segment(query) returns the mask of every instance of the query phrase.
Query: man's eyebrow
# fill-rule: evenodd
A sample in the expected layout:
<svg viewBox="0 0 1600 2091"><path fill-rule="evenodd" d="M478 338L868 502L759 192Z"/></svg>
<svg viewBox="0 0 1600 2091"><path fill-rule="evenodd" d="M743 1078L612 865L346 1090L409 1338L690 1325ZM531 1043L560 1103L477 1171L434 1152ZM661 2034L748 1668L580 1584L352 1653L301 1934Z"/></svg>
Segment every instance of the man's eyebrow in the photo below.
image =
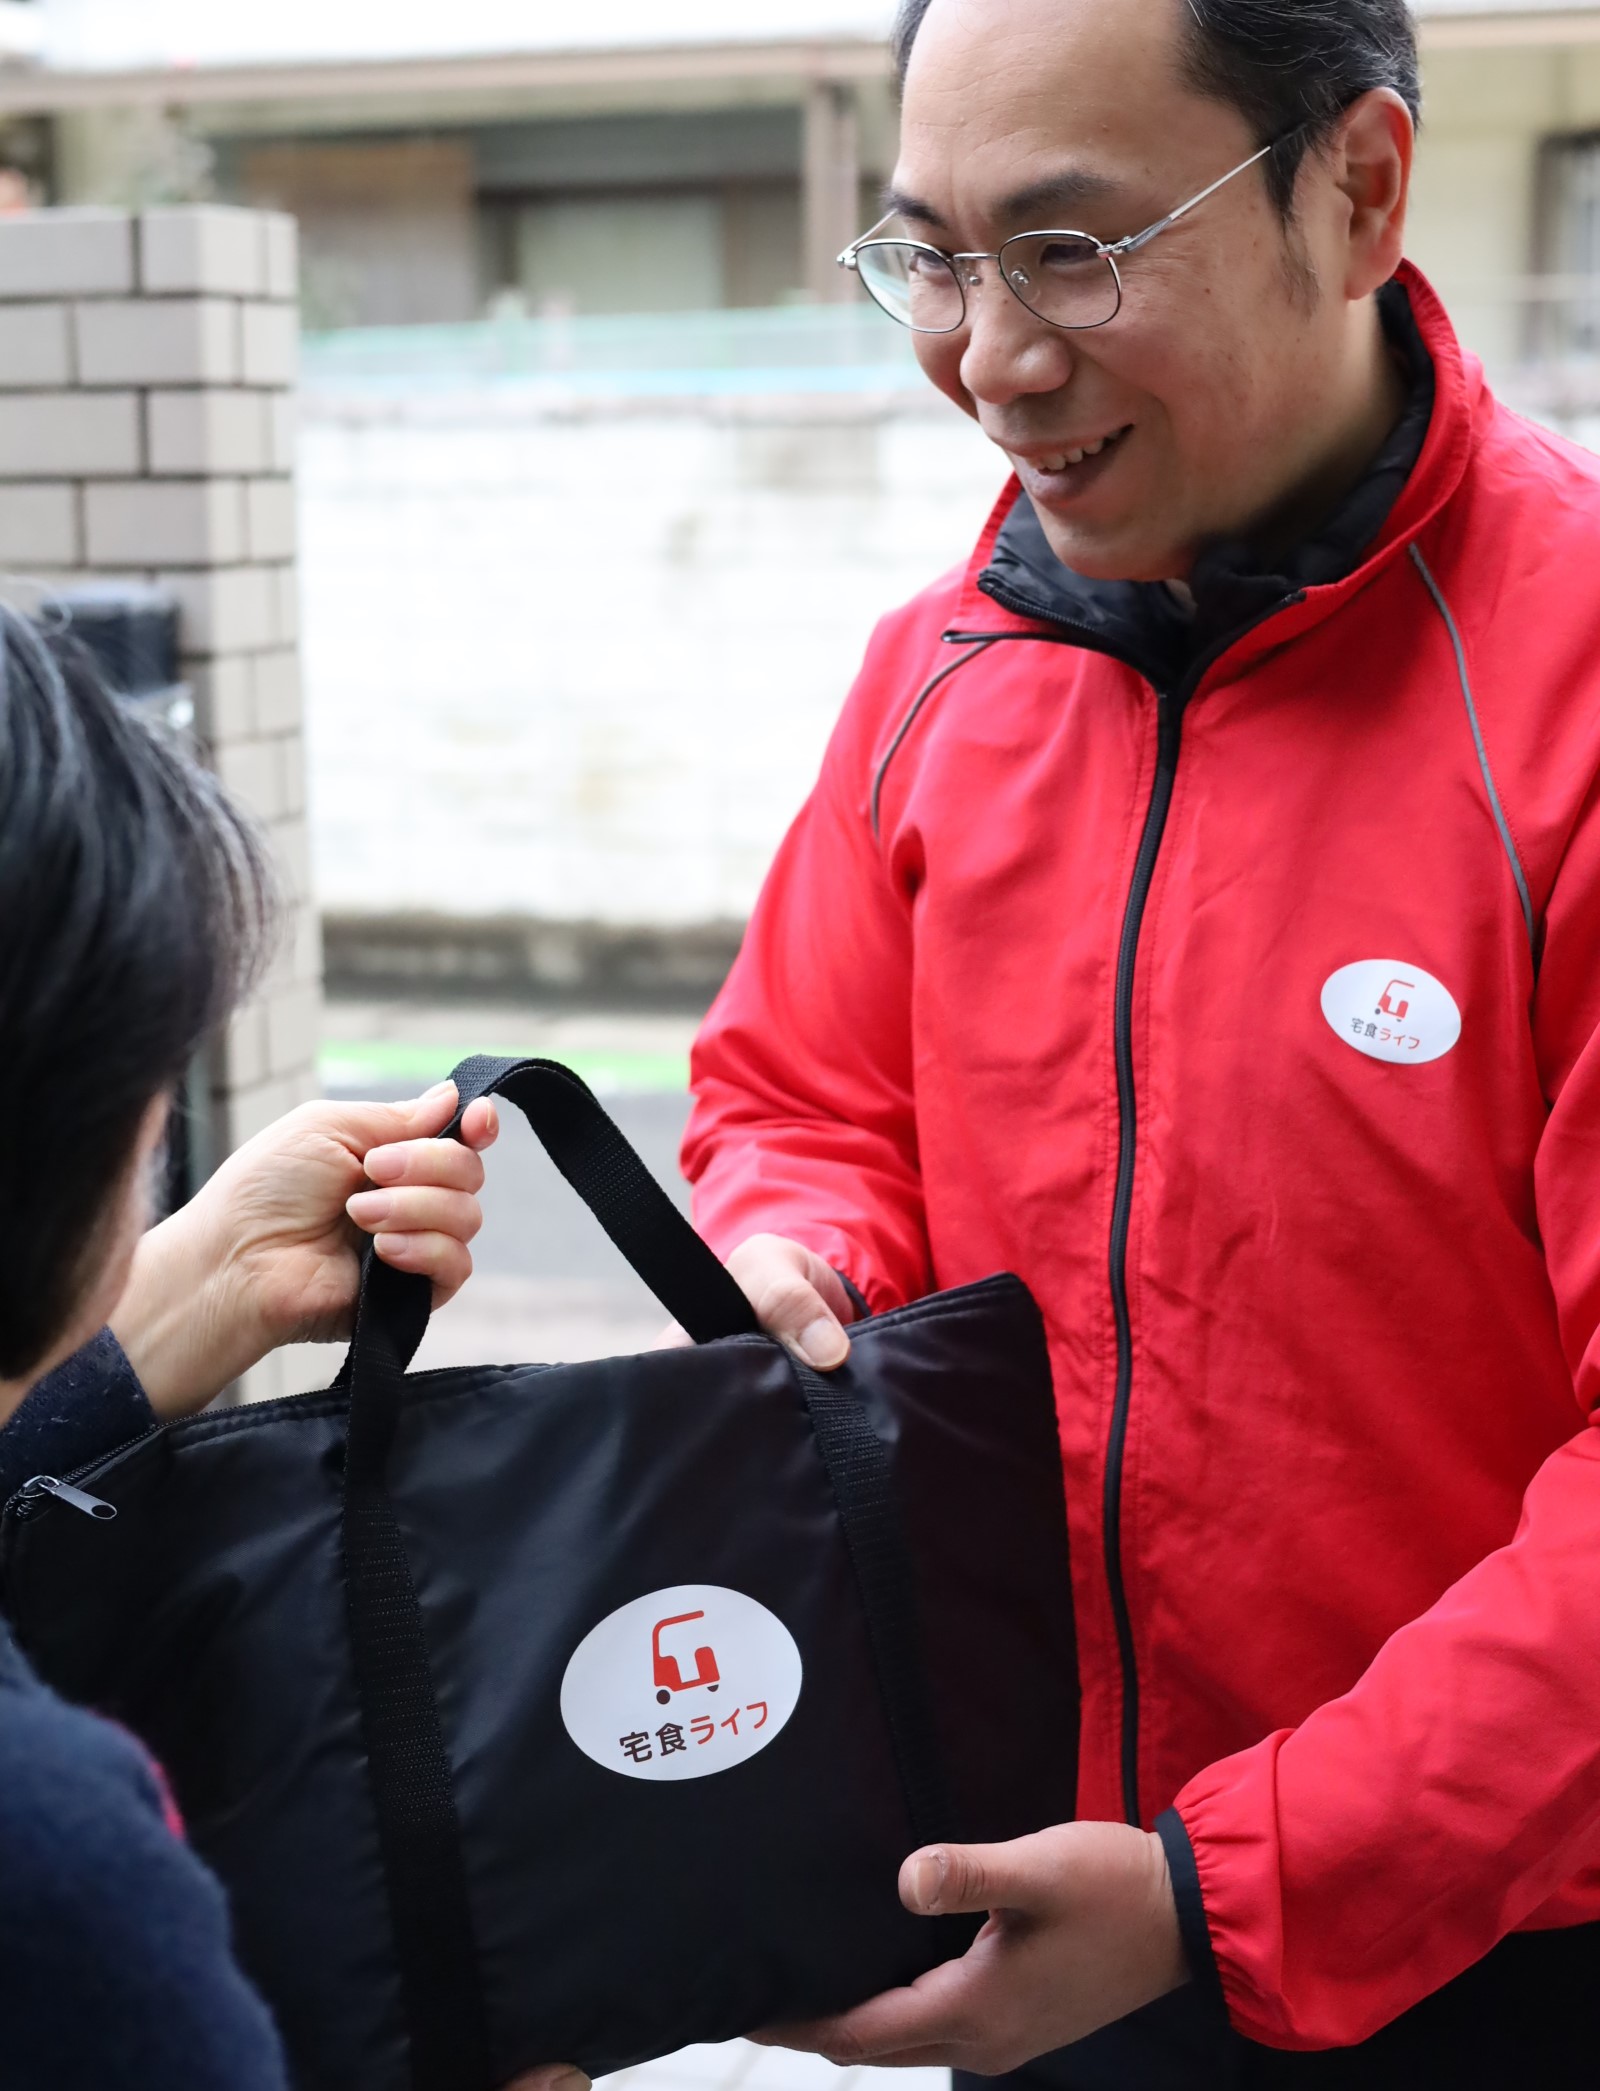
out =
<svg viewBox="0 0 1600 2091"><path fill-rule="evenodd" d="M1072 211L1081 205L1115 200L1123 193L1121 185L1110 177L1082 168L1066 168L1016 189L1000 199L992 214L1000 222L1013 223ZM907 222L934 229L943 229L945 222L936 208L890 185L882 195L886 212L896 214Z"/></svg>
<svg viewBox="0 0 1600 2091"><path fill-rule="evenodd" d="M934 229L943 229L944 222L939 213L930 206L890 185L884 189L880 198L886 215L895 215L910 223Z"/></svg>

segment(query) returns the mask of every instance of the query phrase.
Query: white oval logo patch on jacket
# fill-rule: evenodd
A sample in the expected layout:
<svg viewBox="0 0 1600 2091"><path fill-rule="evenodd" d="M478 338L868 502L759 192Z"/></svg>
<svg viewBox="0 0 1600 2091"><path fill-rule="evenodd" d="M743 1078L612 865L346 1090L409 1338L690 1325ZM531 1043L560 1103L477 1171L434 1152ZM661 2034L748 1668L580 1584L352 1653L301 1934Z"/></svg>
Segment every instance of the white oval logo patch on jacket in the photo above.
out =
<svg viewBox="0 0 1600 2091"><path fill-rule="evenodd" d="M1343 967L1330 977L1322 990L1321 1008L1336 1034L1361 1054L1386 1062L1413 1065L1434 1061L1451 1052L1462 1031L1462 1011L1445 985L1423 969L1397 960L1367 960Z"/></svg>
<svg viewBox="0 0 1600 2091"><path fill-rule="evenodd" d="M643 1596L609 1615L587 1634L568 1662L560 1692L561 1715L572 1741L594 1762L625 1777L661 1781L696 1779L725 1771L761 1752L786 1725L799 1699L803 1666L795 1640L774 1613L741 1592L715 1586L679 1586Z"/></svg>

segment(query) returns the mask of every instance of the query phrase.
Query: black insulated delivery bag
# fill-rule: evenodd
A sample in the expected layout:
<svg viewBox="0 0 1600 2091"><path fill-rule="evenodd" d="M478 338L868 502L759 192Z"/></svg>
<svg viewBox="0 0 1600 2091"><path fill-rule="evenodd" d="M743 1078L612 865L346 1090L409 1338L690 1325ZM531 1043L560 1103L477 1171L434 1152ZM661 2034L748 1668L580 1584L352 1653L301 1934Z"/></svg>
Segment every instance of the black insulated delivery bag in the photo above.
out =
<svg viewBox="0 0 1600 2091"><path fill-rule="evenodd" d="M899 1863L924 1840L1007 1840L1072 1816L1079 1717L1065 1516L1051 1385L1039 1312L1021 1281L1002 1275L862 1322L846 1369L819 1377L761 1333L744 1298L576 1075L552 1063L472 1060L456 1072L463 1106L493 1090L522 1109L565 1176L696 1346L589 1364L406 1372L427 1324L429 1286L368 1259L352 1352L333 1389L160 1428L56 1486L33 1483L8 1505L0 1545L5 1600L22 1644L49 1683L129 1726L168 1771L193 1844L229 1890L239 1956L277 2015L300 2091L492 2091L545 2062L610 2072L677 2048L844 2008L966 1949L976 1920L914 1920L896 1896Z"/></svg>

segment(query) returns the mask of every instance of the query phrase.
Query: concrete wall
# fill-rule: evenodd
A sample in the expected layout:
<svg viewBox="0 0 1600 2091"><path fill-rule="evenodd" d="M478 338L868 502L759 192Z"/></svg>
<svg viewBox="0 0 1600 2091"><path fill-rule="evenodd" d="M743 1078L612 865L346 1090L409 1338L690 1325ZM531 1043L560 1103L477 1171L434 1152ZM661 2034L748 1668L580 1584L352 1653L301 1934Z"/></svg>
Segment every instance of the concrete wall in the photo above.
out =
<svg viewBox="0 0 1600 2091"><path fill-rule="evenodd" d="M320 897L332 916L419 914L675 928L744 918L784 828L805 795L875 619L967 554L1004 479L1004 463L972 426L933 396L685 401L584 411L465 392L453 398L307 400L301 446L312 800Z"/></svg>

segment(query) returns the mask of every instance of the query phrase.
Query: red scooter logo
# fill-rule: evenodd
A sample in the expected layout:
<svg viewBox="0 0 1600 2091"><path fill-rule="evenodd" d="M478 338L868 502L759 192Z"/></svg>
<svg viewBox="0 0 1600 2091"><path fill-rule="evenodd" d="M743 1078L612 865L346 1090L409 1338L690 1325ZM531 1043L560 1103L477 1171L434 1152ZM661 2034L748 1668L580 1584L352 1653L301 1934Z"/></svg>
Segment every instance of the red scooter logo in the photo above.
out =
<svg viewBox="0 0 1600 2091"><path fill-rule="evenodd" d="M676 1656L664 1652L661 1645L662 1635L667 1629L704 1619L706 1613L702 1610L665 1619L655 1625L652 1636L652 1662L657 1701L663 1705L668 1704L674 1694L702 1687L715 1692L720 1682L720 1673L715 1654L711 1646L701 1646L694 1651L695 1674L685 1680Z"/></svg>
<svg viewBox="0 0 1600 2091"><path fill-rule="evenodd" d="M1393 979L1385 990L1378 1006L1378 1013L1389 1016L1395 1023L1403 1022L1408 1015L1410 1004L1406 996L1415 992L1415 983L1400 979ZM1401 999L1396 1000L1397 991L1406 991Z"/></svg>

